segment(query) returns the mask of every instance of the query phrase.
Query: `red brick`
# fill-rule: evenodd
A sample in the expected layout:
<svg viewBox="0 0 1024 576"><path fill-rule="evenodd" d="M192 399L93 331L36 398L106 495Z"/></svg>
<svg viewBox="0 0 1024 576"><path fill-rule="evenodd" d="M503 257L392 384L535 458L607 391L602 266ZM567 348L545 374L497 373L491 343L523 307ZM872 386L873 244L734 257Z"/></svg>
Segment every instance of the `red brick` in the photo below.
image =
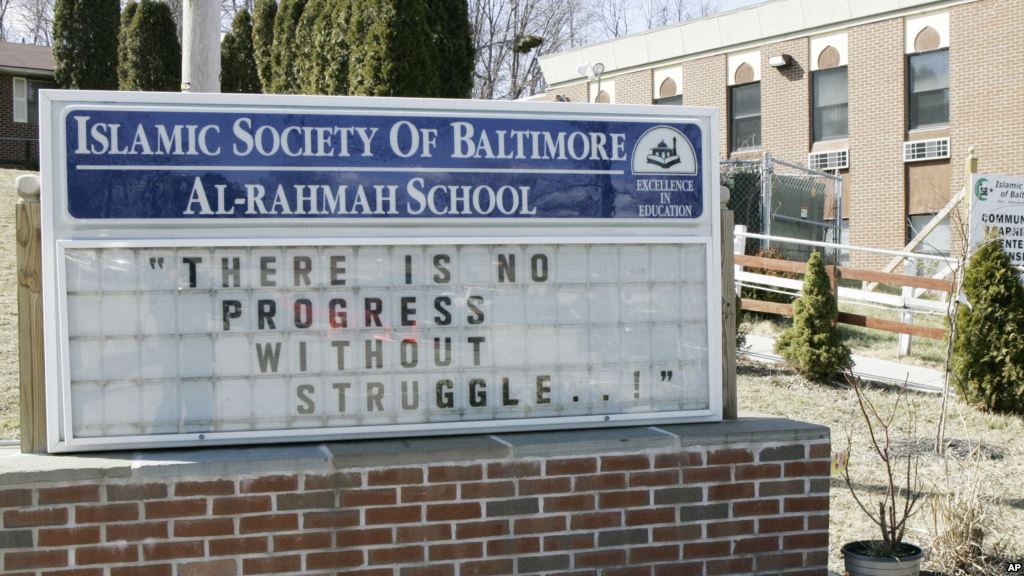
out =
<svg viewBox="0 0 1024 576"><path fill-rule="evenodd" d="M13 507L24 507L32 505L32 491L29 489L6 489L0 491L0 508Z"/></svg>
<svg viewBox="0 0 1024 576"><path fill-rule="evenodd" d="M170 564L159 564L155 565L132 566L122 567L112 567L110 572L111 576L171 576L173 572L173 566Z"/></svg>
<svg viewBox="0 0 1024 576"><path fill-rule="evenodd" d="M830 460L810 460L804 461L785 462L784 476L788 478L799 477L825 477L829 476L831 468Z"/></svg>
<svg viewBox="0 0 1024 576"><path fill-rule="evenodd" d="M252 479L241 480L239 484L240 492L245 493L284 492L289 492L296 491L298 487L298 477L295 475L273 475Z"/></svg>
<svg viewBox="0 0 1024 576"><path fill-rule="evenodd" d="M541 472L541 467L540 462L517 461L519 462L497 463L491 463L487 465L487 477L490 479L503 478L517 478L539 476Z"/></svg>
<svg viewBox="0 0 1024 576"><path fill-rule="evenodd" d="M390 568L365 568L367 569L348 570L317 574L316 576L393 576L393 570ZM445 575L448 576L454 576L452 575Z"/></svg>
<svg viewBox="0 0 1024 576"><path fill-rule="evenodd" d="M473 502L462 502L451 504L438 504L428 505L426 511L426 519L431 522L442 521L475 519L481 517L481 507L479 503ZM419 507L407 507L416 509L416 516L419 520Z"/></svg>
<svg viewBox="0 0 1024 576"><path fill-rule="evenodd" d="M804 527L804 516L793 516L791 517L761 518L757 520L757 532L760 534L798 531L802 531Z"/></svg>
<svg viewBox="0 0 1024 576"><path fill-rule="evenodd" d="M418 468L394 468L382 470L373 470L368 473L368 486L381 486L415 484L422 484L424 480L424 474L422 469Z"/></svg>
<svg viewBox="0 0 1024 576"><path fill-rule="evenodd" d="M775 515L779 513L779 500L749 500L751 501L732 502L732 517L761 516Z"/></svg>
<svg viewBox="0 0 1024 576"><path fill-rule="evenodd" d="M627 471L640 470L648 470L651 466L650 456L644 455L618 455L616 456L606 456L601 458L601 472L608 472Z"/></svg>
<svg viewBox="0 0 1024 576"><path fill-rule="evenodd" d="M483 469L482 465L476 464L476 465L454 466L456 465L440 466L430 466L428 469L428 481L432 483L460 482L465 481L475 481L483 479Z"/></svg>
<svg viewBox="0 0 1024 576"><path fill-rule="evenodd" d="M688 524L686 525L681 525L653 528L652 535L654 542L680 542L692 540L697 540L701 538L701 526L697 524Z"/></svg>
<svg viewBox="0 0 1024 576"><path fill-rule="evenodd" d="M707 538L715 538L731 536L744 535L753 533L754 523L752 520L741 520L737 521L717 522L707 524L706 529L706 534Z"/></svg>
<svg viewBox="0 0 1024 576"><path fill-rule="evenodd" d="M543 548L545 552L583 549L593 548L595 540L595 533L575 533L560 535L550 535L544 536L543 543Z"/></svg>
<svg viewBox="0 0 1024 576"><path fill-rule="evenodd" d="M341 506L346 507L378 506L389 505L397 504L397 490L394 488L385 488L383 489L351 490L341 492Z"/></svg>
<svg viewBox="0 0 1024 576"><path fill-rule="evenodd" d="M625 512L625 522L626 526L633 526L671 523L676 521L676 507L664 507L663 508L641 509L627 509Z"/></svg>
<svg viewBox="0 0 1024 576"><path fill-rule="evenodd" d="M336 473L324 475L306 475L303 484L305 490L345 489L352 488L359 488L362 484L361 474L357 472L336 472Z"/></svg>
<svg viewBox="0 0 1024 576"><path fill-rule="evenodd" d="M226 560L218 560L184 563L178 565L177 576L234 576L238 573L235 560Z"/></svg>
<svg viewBox="0 0 1024 576"><path fill-rule="evenodd" d="M359 566L363 563L363 554L361 550L346 550L344 551L335 551L319 553L310 553L306 559L306 570L313 570L337 568L345 568Z"/></svg>
<svg viewBox="0 0 1024 576"><path fill-rule="evenodd" d="M774 552L779 550L779 536L763 536L758 537L734 540L733 551L733 555L769 552Z"/></svg>
<svg viewBox="0 0 1024 576"><path fill-rule="evenodd" d="M594 510L595 506L595 496L592 494L574 494L565 496L544 497L544 513L555 513L577 511L587 511Z"/></svg>
<svg viewBox="0 0 1024 576"><path fill-rule="evenodd" d="M5 511L3 516L4 522L4 527L8 529L12 528L57 525L62 525L68 523L68 512L67 508L45 508L43 509L33 509L25 510L13 509Z"/></svg>
<svg viewBox="0 0 1024 576"><path fill-rule="evenodd" d="M515 519L513 531L515 535L520 535L553 532L560 532L566 530L566 517L562 515L557 516L553 516Z"/></svg>
<svg viewBox="0 0 1024 576"><path fill-rule="evenodd" d="M786 513L799 512L824 512L828 511L829 505L829 496L814 496L810 497L785 498L784 509Z"/></svg>
<svg viewBox="0 0 1024 576"><path fill-rule="evenodd" d="M81 486L71 486L47 488L40 488L38 491L38 505L94 502L99 500L99 485L83 485Z"/></svg>
<svg viewBox="0 0 1024 576"><path fill-rule="evenodd" d="M696 484L714 482L727 482L731 480L732 476L732 471L730 466L710 466L708 467L703 467L687 468L682 471L684 484Z"/></svg>
<svg viewBox="0 0 1024 576"><path fill-rule="evenodd" d="M708 487L708 500L711 501L745 499L754 498L754 489L755 485L752 483L737 483L735 484L726 484L712 485Z"/></svg>
<svg viewBox="0 0 1024 576"><path fill-rule="evenodd" d="M462 521L456 525L456 539L463 540L501 536L509 534L510 530L510 521L507 519L467 523Z"/></svg>
<svg viewBox="0 0 1024 576"><path fill-rule="evenodd" d="M682 453L662 454L656 455L654 459L654 467L659 469L664 468L674 468L695 467L704 466L703 452L680 452Z"/></svg>
<svg viewBox="0 0 1024 576"><path fill-rule="evenodd" d="M407 503L437 501L455 500L457 491L456 484L434 484L436 485L412 486L404 486L401 490L401 497L402 503Z"/></svg>
<svg viewBox="0 0 1024 576"><path fill-rule="evenodd" d="M515 495L515 484L511 481L499 481L497 482L483 482L465 483L461 485L461 494L460 498L464 500L469 499L494 498L509 497Z"/></svg>
<svg viewBox="0 0 1024 576"><path fill-rule="evenodd" d="M145 514L147 519L184 517L205 515L207 512L207 500L203 498L156 501L145 502Z"/></svg>
<svg viewBox="0 0 1024 576"><path fill-rule="evenodd" d="M452 537L452 526L449 524L430 524L419 526L401 526L396 529L396 542L400 543L421 542L444 540L450 540Z"/></svg>
<svg viewBox="0 0 1024 576"><path fill-rule="evenodd" d="M684 544L683 557L687 559L714 557L724 557L730 554L731 543L728 541L719 541L715 542L696 542Z"/></svg>
<svg viewBox="0 0 1024 576"><path fill-rule="evenodd" d="M638 564L680 560L681 549L681 545L661 545L659 546L653 546L637 547L629 549L629 560L630 564Z"/></svg>
<svg viewBox="0 0 1024 576"><path fill-rule="evenodd" d="M28 569L58 567L63 567L67 565L68 561L68 552L64 550L47 550L43 551L9 552L4 553L4 570Z"/></svg>
<svg viewBox="0 0 1024 576"><path fill-rule="evenodd" d="M463 559L472 558L480 558L483 554L483 547L481 542L459 542L451 544L439 544L431 545L429 549L429 558L431 562L438 561Z"/></svg>
<svg viewBox="0 0 1024 576"><path fill-rule="evenodd" d="M204 545L203 541L191 541L155 542L146 542L142 544L143 556L145 561L166 560L200 557L204 556Z"/></svg>
<svg viewBox="0 0 1024 576"><path fill-rule="evenodd" d="M100 541L100 526L91 526L89 527L57 528L46 529L44 528L39 529L37 539L37 546L42 547L62 547L86 544L98 544Z"/></svg>
<svg viewBox="0 0 1024 576"><path fill-rule="evenodd" d="M783 537L783 547L786 551L813 548L828 548L829 535L828 532L811 533L795 535L788 535Z"/></svg>
<svg viewBox="0 0 1024 576"><path fill-rule="evenodd" d="M96 564L106 564L132 562L138 561L138 549L136 545L109 545L107 546L79 547L75 549L75 563L79 565Z"/></svg>
<svg viewBox="0 0 1024 576"><path fill-rule="evenodd" d="M47 576L103 576L104 570L100 567L93 567L91 568L76 568L68 569L47 571L43 573ZM34 576L34 573L20 573L9 574L5 574L5 576Z"/></svg>
<svg viewBox="0 0 1024 576"><path fill-rule="evenodd" d="M574 490L577 492L586 492L608 490L620 490L626 488L626 475L622 473L615 473L611 474L602 474L576 477L574 481Z"/></svg>
<svg viewBox="0 0 1024 576"><path fill-rule="evenodd" d="M670 486L680 484L680 472L677 470L667 469L648 472L635 472L630 474L628 478L630 488L640 487L663 486Z"/></svg>
<svg viewBox="0 0 1024 576"><path fill-rule="evenodd" d="M753 558L734 558L730 559L708 560L706 567L708 576L715 576L725 574L731 574L750 573L752 570L753 562Z"/></svg>
<svg viewBox="0 0 1024 576"><path fill-rule="evenodd" d="M781 467L777 464L760 464L756 465L740 465L735 467L734 472L734 478L738 481L744 480L771 479L779 478L781 473Z"/></svg>
<svg viewBox="0 0 1024 576"><path fill-rule="evenodd" d="M271 510L271 496L262 495L264 496L245 496L214 498L213 501L212 511L214 515L235 515L268 512Z"/></svg>
<svg viewBox="0 0 1024 576"><path fill-rule="evenodd" d="M346 528L358 526L360 522L360 513L356 510L332 510L334 511L312 512L305 512L303 515L303 528L308 529L331 528Z"/></svg>
<svg viewBox="0 0 1024 576"><path fill-rule="evenodd" d="M389 547L370 550L367 552L369 564L399 564L421 562L424 560L424 550L423 546L404 546L400 547Z"/></svg>
<svg viewBox="0 0 1024 576"><path fill-rule="evenodd" d="M600 508L621 508L647 506L650 504L650 495L649 491L643 490L635 490L633 491L610 492L599 494L599 504Z"/></svg>
<svg viewBox="0 0 1024 576"><path fill-rule="evenodd" d="M234 483L229 480L212 480L210 481L193 481L179 482L175 483L174 492L175 496L179 497L200 496L214 496L229 495L234 493Z"/></svg>
<svg viewBox="0 0 1024 576"><path fill-rule="evenodd" d="M268 515L247 516L239 519L239 533L244 534L265 532L288 531L298 530L298 518L297 514L266 514Z"/></svg>
<svg viewBox="0 0 1024 576"><path fill-rule="evenodd" d="M519 482L519 495L533 495L563 493L571 491L571 479L568 477L558 477L554 478L524 479Z"/></svg>
<svg viewBox="0 0 1024 576"><path fill-rule="evenodd" d="M626 567L608 568L601 572L601 576L650 576L653 568L652 566L624 566Z"/></svg>
<svg viewBox="0 0 1024 576"><path fill-rule="evenodd" d="M820 443L818 444L814 444L809 447L809 457L813 459L822 458L831 458L831 445L828 443Z"/></svg>
<svg viewBox="0 0 1024 576"><path fill-rule="evenodd" d="M335 491L309 491L311 492L291 493L280 493L276 495L276 508L278 511L321 509L332 509L336 507Z"/></svg>
<svg viewBox="0 0 1024 576"><path fill-rule="evenodd" d="M452 564L439 565L435 564L433 565L411 566L402 567L400 571L401 576L454 576L456 567ZM392 572L390 568L388 568L385 576L391 576Z"/></svg>
<svg viewBox="0 0 1024 576"><path fill-rule="evenodd" d="M494 576L510 574L514 573L513 559L497 559L493 560L471 561L459 563L459 572L460 576Z"/></svg>
<svg viewBox="0 0 1024 576"><path fill-rule="evenodd" d="M817 516L807 516L807 530L829 530L829 519L828 515L819 515Z"/></svg>
<svg viewBox="0 0 1024 576"><path fill-rule="evenodd" d="M143 540L151 538L160 539L165 539L168 535L168 523L162 521L156 522L133 523L129 524L123 523L113 523L105 525L106 537L106 542L112 542L126 541L130 542Z"/></svg>
<svg viewBox="0 0 1024 576"><path fill-rule="evenodd" d="M273 536L273 549L275 553L300 550L328 549L332 547L333 541L333 534L330 532L320 532L316 533L307 533L280 535Z"/></svg>
<svg viewBox="0 0 1024 576"><path fill-rule="evenodd" d="M335 545L340 548L360 547L389 544L393 543L392 528L374 528L372 529L364 529L342 530L335 533Z"/></svg>
<svg viewBox="0 0 1024 576"><path fill-rule="evenodd" d="M703 562L686 562L682 563L660 564L654 567L655 576L702 576L704 572L704 567Z"/></svg>
<svg viewBox="0 0 1024 576"><path fill-rule="evenodd" d="M619 549L603 550L591 552L580 552L575 555L575 567L580 568L587 568L617 566L625 565L626 555L625 550Z"/></svg>
<svg viewBox="0 0 1024 576"><path fill-rule="evenodd" d="M301 566L301 555L291 555L283 556L277 555L272 557L262 558L246 558L242 560L243 574L278 574L284 572L292 572L300 570Z"/></svg>
<svg viewBox="0 0 1024 576"><path fill-rule="evenodd" d="M162 499L167 497L168 493L166 484L160 483L146 483L142 484L115 484L106 486L107 498L108 501L134 501L154 499Z"/></svg>
<svg viewBox="0 0 1024 576"><path fill-rule="evenodd" d="M487 541L486 552L488 557L527 554L540 552L540 546L541 542L539 537L521 537L517 538L505 538Z"/></svg>
<svg viewBox="0 0 1024 576"><path fill-rule="evenodd" d="M88 523L111 523L138 520L139 516L139 509L137 504L133 503L121 503L115 504L75 506L75 520L77 524Z"/></svg>
<svg viewBox="0 0 1024 576"><path fill-rule="evenodd" d="M176 520L174 523L174 537L203 537L229 535L233 534L234 530L234 521L230 518L209 518L205 519L183 520Z"/></svg>
<svg viewBox="0 0 1024 576"><path fill-rule="evenodd" d="M546 460L545 465L545 474L549 476L591 474L597 471L597 458L575 458L569 459Z"/></svg>
<svg viewBox="0 0 1024 576"><path fill-rule="evenodd" d="M827 566L829 557L828 550L818 550L818 551L805 552L805 560L804 564L806 567L821 566Z"/></svg>
<svg viewBox="0 0 1024 576"><path fill-rule="evenodd" d="M776 571L791 568L798 568L803 566L803 557L802 553L795 553L772 555L761 555L757 557L757 564L756 568L758 572L768 571L771 570Z"/></svg>
<svg viewBox="0 0 1024 576"><path fill-rule="evenodd" d="M804 494L805 490L805 480L769 481L759 482L758 493L759 497L764 497L786 495L795 495Z"/></svg>
<svg viewBox="0 0 1024 576"><path fill-rule="evenodd" d="M422 520L421 506L396 506L398 507L374 508L369 508L365 510L365 525L384 524L391 524L417 522ZM428 520L440 520L448 518L432 518L428 516Z"/></svg>
<svg viewBox="0 0 1024 576"><path fill-rule="evenodd" d="M622 526L622 514L619 512L597 512L591 513L574 514L571 518L570 530L593 530L597 529L618 527Z"/></svg>
<svg viewBox="0 0 1024 576"><path fill-rule="evenodd" d="M734 448L732 449L721 449L708 452L707 461L709 466L717 465L740 464L753 462L754 456L750 450Z"/></svg>
<svg viewBox="0 0 1024 576"><path fill-rule="evenodd" d="M260 536L258 537L249 537L218 539L210 540L209 543L210 556L237 555L264 553L268 551L267 537Z"/></svg>

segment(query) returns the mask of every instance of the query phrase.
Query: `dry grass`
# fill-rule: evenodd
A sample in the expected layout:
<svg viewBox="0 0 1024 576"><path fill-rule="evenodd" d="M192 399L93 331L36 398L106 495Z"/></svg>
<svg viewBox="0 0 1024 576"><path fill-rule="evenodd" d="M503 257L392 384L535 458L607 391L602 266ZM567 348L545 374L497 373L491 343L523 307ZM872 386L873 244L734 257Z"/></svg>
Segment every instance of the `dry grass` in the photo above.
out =
<svg viewBox="0 0 1024 576"><path fill-rule="evenodd" d="M13 439L18 436L19 416L17 302L17 275L16 260L15 209L16 194L14 184L16 176L26 173L20 171L0 169L0 219L0 236L3 248L0 252L0 439Z"/></svg>
<svg viewBox="0 0 1024 576"><path fill-rule="evenodd" d="M851 438L850 473L855 487L869 500L880 499L885 487L877 457L871 453L867 432L852 388L811 384L784 368L740 361L738 393L741 415L774 415L825 425L831 429L834 447L845 446L847 435ZM964 453L967 446L980 447L976 473L985 494L1001 494L1002 498L994 501L986 514L999 520L993 523L994 533L984 541L989 544L999 540L1008 543L1002 554L1009 558L1024 558L1024 492L1021 487L1024 476L1024 418L989 414L974 409L955 399L951 399L947 439L951 444L950 454ZM930 451L939 416L941 396L912 393L910 400L916 404L918 440L907 444L904 449L925 451L920 460L920 472L926 493L931 497L948 492L946 460ZM857 506L841 478L834 477L830 497L830 568L842 574L842 560L838 551L845 542L879 537L875 527ZM923 509L910 520L906 540L928 549L933 546L929 511ZM891 389L866 388L865 392L881 411L890 406L897 396ZM939 569L936 561L930 557L925 562L925 569Z"/></svg>

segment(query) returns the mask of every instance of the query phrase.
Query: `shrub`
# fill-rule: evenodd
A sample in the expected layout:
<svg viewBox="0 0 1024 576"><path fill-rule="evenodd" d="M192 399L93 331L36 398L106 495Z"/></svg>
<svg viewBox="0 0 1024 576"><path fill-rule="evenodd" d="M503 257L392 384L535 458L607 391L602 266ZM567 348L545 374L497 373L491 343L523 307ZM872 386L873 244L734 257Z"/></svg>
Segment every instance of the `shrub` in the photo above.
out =
<svg viewBox="0 0 1024 576"><path fill-rule="evenodd" d="M127 80L129 72L127 40L128 32L138 4L134 0L128 2L124 7L121 13L120 22L120 28L118 36L118 63L117 67L118 87L123 87L127 85Z"/></svg>
<svg viewBox="0 0 1024 576"><path fill-rule="evenodd" d="M958 308L952 363L956 383L961 393L968 402L989 410L1024 414L1024 290L1017 270L1013 267L1000 242L990 236L969 260L964 274L963 291L968 302Z"/></svg>
<svg viewBox="0 0 1024 576"><path fill-rule="evenodd" d="M469 98L472 92L475 57L472 35L472 29L469 19L466 0L427 0L427 15L432 35L433 44L440 66L438 73L440 82L438 96L446 98Z"/></svg>
<svg viewBox="0 0 1024 576"><path fill-rule="evenodd" d="M852 367L851 352L845 344L837 325L838 307L820 253L816 250L810 257L801 295L794 303L794 324L780 335L775 345L776 351L798 372L809 380L821 382L829 380L842 371Z"/></svg>
<svg viewBox="0 0 1024 576"><path fill-rule="evenodd" d="M54 6L53 25L53 53L55 64L54 77L59 87L75 89L116 89L118 85L117 69L118 63L118 42L120 13L118 0L95 0L88 2L80 0L58 0Z"/></svg>
<svg viewBox="0 0 1024 576"><path fill-rule="evenodd" d="M351 49L349 64L349 92L354 95L379 96L435 96L439 93L438 60L431 38L424 0L354 0L352 7L352 14L348 30L348 45Z"/></svg>
<svg viewBox="0 0 1024 576"><path fill-rule="evenodd" d="M169 5L155 0L142 0L138 4L125 38L126 44L125 50L126 58L125 82L120 88L130 90L161 91L179 91L181 86L181 51L175 23Z"/></svg>
<svg viewBox="0 0 1024 576"><path fill-rule="evenodd" d="M297 46L296 37L299 23L306 4L306 0L282 0L274 21L272 52L272 78L270 92L281 94L291 94L298 93L300 83L299 72L297 68Z"/></svg>
<svg viewBox="0 0 1024 576"><path fill-rule="evenodd" d="M261 88L253 52L252 35L252 19L248 11L244 8L238 11L232 23L232 30L224 36L221 45L221 91L227 93L259 93Z"/></svg>
<svg viewBox="0 0 1024 576"><path fill-rule="evenodd" d="M262 91L270 93L272 78L272 52L274 32L274 24L277 11L277 0L256 0L254 7L252 39L254 50L254 57Z"/></svg>

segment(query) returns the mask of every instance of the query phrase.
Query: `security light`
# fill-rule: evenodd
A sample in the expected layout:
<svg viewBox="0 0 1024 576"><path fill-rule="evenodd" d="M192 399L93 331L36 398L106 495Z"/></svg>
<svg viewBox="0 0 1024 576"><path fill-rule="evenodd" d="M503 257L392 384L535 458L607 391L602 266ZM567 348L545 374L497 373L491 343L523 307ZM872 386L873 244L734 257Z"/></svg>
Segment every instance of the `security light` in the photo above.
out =
<svg viewBox="0 0 1024 576"><path fill-rule="evenodd" d="M782 68L786 67L790 65L792 61L791 56L787 54L783 54L770 57L768 61L769 65L776 68Z"/></svg>

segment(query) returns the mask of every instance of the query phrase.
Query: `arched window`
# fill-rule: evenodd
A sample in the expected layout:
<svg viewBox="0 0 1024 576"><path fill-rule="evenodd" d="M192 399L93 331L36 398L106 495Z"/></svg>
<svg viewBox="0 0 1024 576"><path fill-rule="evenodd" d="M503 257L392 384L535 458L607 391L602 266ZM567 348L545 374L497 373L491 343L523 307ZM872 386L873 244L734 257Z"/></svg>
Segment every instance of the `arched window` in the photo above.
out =
<svg viewBox="0 0 1024 576"><path fill-rule="evenodd" d="M661 84L659 88L659 97L664 98L676 96L678 92L678 88L675 82L672 78L666 78Z"/></svg>
<svg viewBox="0 0 1024 576"><path fill-rule="evenodd" d="M840 65L841 60L839 51L833 46L829 45L819 54L818 61L818 68L822 70L836 67Z"/></svg>
<svg viewBox="0 0 1024 576"><path fill-rule="evenodd" d="M595 103L611 103L611 99L609 94L607 91L601 90L597 95L595 99Z"/></svg>
<svg viewBox="0 0 1024 576"><path fill-rule="evenodd" d="M929 26L925 26L918 34L915 39L914 47L916 52L927 52L937 50L940 46L940 36L937 30Z"/></svg>
<svg viewBox="0 0 1024 576"><path fill-rule="evenodd" d="M749 63L743 63L736 69L734 76L734 84L746 84L754 82L754 69Z"/></svg>

